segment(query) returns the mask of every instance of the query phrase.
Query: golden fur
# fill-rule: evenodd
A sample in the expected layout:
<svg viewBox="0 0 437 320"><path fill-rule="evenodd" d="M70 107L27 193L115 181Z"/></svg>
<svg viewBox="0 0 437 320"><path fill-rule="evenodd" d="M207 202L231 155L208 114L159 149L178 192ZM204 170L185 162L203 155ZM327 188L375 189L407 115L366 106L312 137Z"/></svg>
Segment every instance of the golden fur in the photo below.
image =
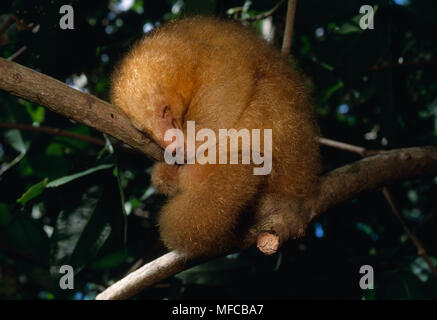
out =
<svg viewBox="0 0 437 320"><path fill-rule="evenodd" d="M311 101L305 79L287 60L250 30L233 22L201 17L194 17L171 22L159 28L135 44L122 61L113 76L111 95L112 102L126 112L136 127L149 134L164 147L163 134L170 127L186 128L186 120L196 120L196 128L225 129L273 129L273 166L271 174L264 176L253 175L252 165L220 165L216 164L172 166L162 163L155 166L152 173L152 181L157 190L169 195L169 200L160 213L159 222L161 237L168 248L180 250L188 256L220 252L233 246L240 233L243 219L267 198L286 199L297 206L302 198L314 191L320 167L320 160L318 146L315 140L318 130L313 117Z"/></svg>

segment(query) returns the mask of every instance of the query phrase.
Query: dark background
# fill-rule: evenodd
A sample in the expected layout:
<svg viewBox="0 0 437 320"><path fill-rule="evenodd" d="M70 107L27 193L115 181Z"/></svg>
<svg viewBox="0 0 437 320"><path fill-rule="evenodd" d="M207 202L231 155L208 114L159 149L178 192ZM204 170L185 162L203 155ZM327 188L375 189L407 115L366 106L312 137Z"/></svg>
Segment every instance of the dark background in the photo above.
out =
<svg viewBox="0 0 437 320"><path fill-rule="evenodd" d="M0 135L0 299L91 299L112 281L120 279L136 264L150 261L166 251L157 239L156 216L164 199L154 194L149 179L151 163L140 156L111 150L77 140L37 132L2 129ZM313 80L317 115L324 136L372 149L383 149L437 144L437 18L437 1L414 1L298 0L292 50L299 65ZM279 253L269 257L252 250L215 260L163 281L145 290L135 299L190 298L250 298L427 299L437 299L437 282L379 190L373 190L331 209L310 225L305 238L285 244ZM210 14L237 19L255 16L272 8L278 2L269 0L238 1L234 0L136 1L73 1L75 30L61 30L59 9L66 1L1 0L0 5L0 27L12 15L23 21L11 25L0 37L0 56L7 58L25 46L26 50L14 61L49 75L80 89L107 100L109 78L115 64L132 43L150 29L171 19L195 13ZM435 265L437 254L435 232L437 225L436 178L424 178L388 186L401 213L421 241ZM30 124L57 128L105 139L102 134L55 114L36 104L19 99L2 91L0 95L0 122ZM358 159L359 155L321 146L325 172ZM76 270L75 290L59 290L57 265L70 264ZM272 39L273 45L280 47L285 23L286 3L273 14L271 21L276 31ZM366 4L373 5L376 11L373 31L359 29L359 8ZM373 266L375 273L375 289L363 291L359 286L359 267L366 264ZM245 22L260 33L268 23L264 21ZM81 177L71 180L71 174L83 173ZM57 178L58 186L46 185Z"/></svg>

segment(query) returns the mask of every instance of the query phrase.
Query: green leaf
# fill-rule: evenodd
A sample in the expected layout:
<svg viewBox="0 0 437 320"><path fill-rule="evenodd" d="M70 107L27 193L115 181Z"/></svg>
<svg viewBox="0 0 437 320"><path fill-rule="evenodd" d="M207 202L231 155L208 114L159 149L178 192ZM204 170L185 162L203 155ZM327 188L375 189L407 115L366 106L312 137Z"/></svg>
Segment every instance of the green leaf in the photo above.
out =
<svg viewBox="0 0 437 320"><path fill-rule="evenodd" d="M79 202L62 211L57 218L51 244L51 256L52 272L58 276L58 266L66 264L71 265L76 273L78 272L94 258L109 236L111 232L111 228L106 210L99 204L107 200L102 201L103 189L97 186L93 186L88 189Z"/></svg>
<svg viewBox="0 0 437 320"><path fill-rule="evenodd" d="M119 250L94 261L91 265L91 267L96 270L109 270L118 266L124 262L126 261L126 254L124 250Z"/></svg>
<svg viewBox="0 0 437 320"><path fill-rule="evenodd" d="M109 79L106 77L102 76L97 83L95 89L97 93L102 93L107 91L109 86Z"/></svg>
<svg viewBox="0 0 437 320"><path fill-rule="evenodd" d="M9 224L12 220L12 216L7 205L3 203L0 203L0 228L8 226Z"/></svg>
<svg viewBox="0 0 437 320"><path fill-rule="evenodd" d="M321 96L319 103L322 104L326 103L331 97L336 92L344 87L344 85L343 81L338 81L338 82L324 91Z"/></svg>
<svg viewBox="0 0 437 320"><path fill-rule="evenodd" d="M45 109L44 107L35 105L27 101L22 102L24 103L26 110L34 123L40 123L44 121L45 115Z"/></svg>
<svg viewBox="0 0 437 320"><path fill-rule="evenodd" d="M25 143L22 138L21 134L19 130L14 129L12 130L7 130L4 134L5 140L10 144L12 148L19 152L19 155L14 158L13 160L8 163L4 164L0 167L0 176L2 175L8 170L14 166L18 163L25 157L27 150L29 146L29 143Z"/></svg>
<svg viewBox="0 0 437 320"><path fill-rule="evenodd" d="M25 143L22 138L20 131L16 129L11 129L13 130L7 130L4 135L6 140L11 146L13 148L21 154L27 153L26 152L28 148L28 144Z"/></svg>
<svg viewBox="0 0 437 320"><path fill-rule="evenodd" d="M79 178L93 173L97 171L104 170L113 167L113 164L105 164L92 168L88 169L82 172L77 173L72 175L62 177L54 180L48 183L46 187L49 188L54 188L70 182Z"/></svg>
<svg viewBox="0 0 437 320"><path fill-rule="evenodd" d="M11 162L3 164L2 165L0 168L0 176L2 175L8 170L14 166L18 163L20 163L23 158L25 157L26 153L20 153L19 155L14 158Z"/></svg>
<svg viewBox="0 0 437 320"><path fill-rule="evenodd" d="M345 22L336 32L336 33L344 35L355 33L362 33L363 31L358 24L356 24L352 22Z"/></svg>
<svg viewBox="0 0 437 320"><path fill-rule="evenodd" d="M16 202L21 204L24 205L29 201L34 198L40 195L44 190L47 184L49 178L45 178L45 179L38 183L30 187Z"/></svg>
<svg viewBox="0 0 437 320"><path fill-rule="evenodd" d="M55 188L70 182L79 178L93 173L97 171L106 169L111 168L114 164L105 164L71 175L62 177L58 179L48 182L48 178L46 178L40 182L32 186L18 199L17 198L17 203L24 205L29 201L34 198L38 196L43 192L45 188Z"/></svg>
<svg viewBox="0 0 437 320"><path fill-rule="evenodd" d="M45 154L49 156L53 156L60 157L64 154L64 150L65 146L61 143L57 142L51 142L47 147L45 151Z"/></svg>
<svg viewBox="0 0 437 320"><path fill-rule="evenodd" d="M17 170L18 175L20 178L24 177L28 177L34 174L33 168L31 166L29 161L27 157L25 157L18 163Z"/></svg>
<svg viewBox="0 0 437 320"><path fill-rule="evenodd" d="M354 16L348 21L343 24L336 32L336 33L344 35L355 33L362 33L366 30L361 29L360 24L359 26L360 21L364 15L360 13L360 14ZM378 6L374 6L374 16L378 10Z"/></svg>
<svg viewBox="0 0 437 320"><path fill-rule="evenodd" d="M122 178L120 175L120 171L118 167L119 166L115 166L113 172L113 173L116 177L119 194L121 202L121 210L123 214L123 223L124 229L123 233L124 243L126 246L127 242L127 213L125 207L125 197L123 188L122 183Z"/></svg>

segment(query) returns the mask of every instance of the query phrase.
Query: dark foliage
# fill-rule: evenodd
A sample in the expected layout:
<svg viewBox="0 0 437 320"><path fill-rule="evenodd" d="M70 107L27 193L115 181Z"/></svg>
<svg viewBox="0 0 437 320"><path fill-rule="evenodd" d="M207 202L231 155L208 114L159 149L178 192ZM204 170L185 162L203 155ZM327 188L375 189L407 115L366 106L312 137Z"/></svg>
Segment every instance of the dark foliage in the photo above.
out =
<svg viewBox="0 0 437 320"><path fill-rule="evenodd" d="M153 194L149 177L151 163L140 157L111 150L110 142L103 148L80 141L41 133L0 128L0 299L91 299L112 280L120 279L139 259L146 263L166 251L159 242L155 222L157 213L165 198ZM373 30L362 30L359 26L361 0L307 0L298 2L292 51L300 67L313 79L316 109L324 136L373 149L435 144L437 140L437 19L437 2L416 0L405 1L369 0L376 10ZM399 299L437 298L437 282L396 218L378 189L331 209L310 225L305 238L287 243L277 255L267 257L254 250L221 258L196 267L147 289L135 298L292 298ZM251 5L238 0L134 1L71 1L74 11L74 30L61 30L59 8L66 2L58 0L1 0L0 5L0 28L12 15L18 19L0 36L0 56L9 57L23 47L27 48L16 61L107 100L109 78L114 65L132 42L150 29L171 19L195 12L233 18L251 17L269 10L276 4L276 0L253 0ZM389 186L401 212L436 264L437 246L434 233L437 226L436 179L427 178ZM31 124L58 128L104 139L101 134L48 111L42 107L0 92L0 122ZM322 147L325 171L356 160L358 156L339 150ZM72 265L76 273L74 290L59 290L59 265ZM270 38L278 48L282 40L286 7L285 2L271 17L277 32ZM362 291L359 286L361 265L372 265L375 272L375 290ZM263 21L246 22L261 33Z"/></svg>

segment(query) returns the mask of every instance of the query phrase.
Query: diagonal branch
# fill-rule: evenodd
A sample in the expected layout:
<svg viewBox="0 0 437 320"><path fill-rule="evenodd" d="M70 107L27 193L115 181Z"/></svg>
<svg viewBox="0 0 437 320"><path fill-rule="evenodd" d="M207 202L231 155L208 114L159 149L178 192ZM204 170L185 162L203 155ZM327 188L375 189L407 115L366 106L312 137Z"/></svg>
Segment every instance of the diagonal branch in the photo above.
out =
<svg viewBox="0 0 437 320"><path fill-rule="evenodd" d="M319 144L331 147L350 152L355 153L363 157L364 157L376 154L382 152L381 150L370 150L363 147L359 146L352 145L347 143L334 140L322 137L320 137L316 140L318 140Z"/></svg>
<svg viewBox="0 0 437 320"><path fill-rule="evenodd" d="M22 47L9 57L8 58L7 60L12 61L16 59L20 56L28 49L27 46L22 46Z"/></svg>
<svg viewBox="0 0 437 320"><path fill-rule="evenodd" d="M382 192L384 196L390 207L402 226L405 231L413 243L416 247L419 255L423 257L425 261L428 265L435 278L437 279L437 269L434 265L426 250L420 241L415 235L409 228L396 206L392 196L390 192L386 186L382 186ZM378 150L369 150L363 147L353 145L341 142L334 140L323 138L319 138L319 143L328 146L347 151L351 152L356 153L364 157L372 154L376 154L382 152ZM404 159L408 159L408 154L403 154Z"/></svg>
<svg viewBox="0 0 437 320"><path fill-rule="evenodd" d="M394 201L392 196L387 187L383 187L382 190L383 194L392 210L395 215L400 222L405 231L415 246L416 246L418 255L422 256L425 261L428 265L433 275L437 280L437 270L428 254L427 254L426 250L420 241L416 236L409 228L407 224L397 208Z"/></svg>
<svg viewBox="0 0 437 320"><path fill-rule="evenodd" d="M0 58L0 88L12 94L46 107L55 112L107 134L112 136L156 160L162 160L163 156L162 149L156 144L142 133L134 128L127 116L119 109L108 103L96 97L74 89L63 83L50 77L32 70L16 63Z"/></svg>
<svg viewBox="0 0 437 320"><path fill-rule="evenodd" d="M417 147L413 148L397 149L380 153L334 170L321 177L319 192L305 201L302 210L299 214L307 219L302 225L289 220L290 212L281 210L278 215L269 215L249 231L241 249L249 247L255 244L259 235L277 225L278 221L289 222L285 227L285 234L277 234L282 243L289 238L301 236L301 228L305 228L310 221L330 208L362 192L374 189L381 186L403 180L427 175L432 176L437 175L437 147ZM114 284L95 298L100 300L119 299L126 299L138 293L148 286L191 267L198 262L191 260L185 261L183 255L173 251L145 265ZM281 203L275 205L281 208Z"/></svg>
<svg viewBox="0 0 437 320"><path fill-rule="evenodd" d="M92 144L100 146L105 146L106 144L105 140L69 131L56 128L40 126L36 126L20 123L0 122L0 128L9 129L16 129L26 131L30 131L44 133L56 136L65 137L82 141ZM124 152L129 153L138 153L137 150L131 148L125 145L120 143L112 145L117 149Z"/></svg>

